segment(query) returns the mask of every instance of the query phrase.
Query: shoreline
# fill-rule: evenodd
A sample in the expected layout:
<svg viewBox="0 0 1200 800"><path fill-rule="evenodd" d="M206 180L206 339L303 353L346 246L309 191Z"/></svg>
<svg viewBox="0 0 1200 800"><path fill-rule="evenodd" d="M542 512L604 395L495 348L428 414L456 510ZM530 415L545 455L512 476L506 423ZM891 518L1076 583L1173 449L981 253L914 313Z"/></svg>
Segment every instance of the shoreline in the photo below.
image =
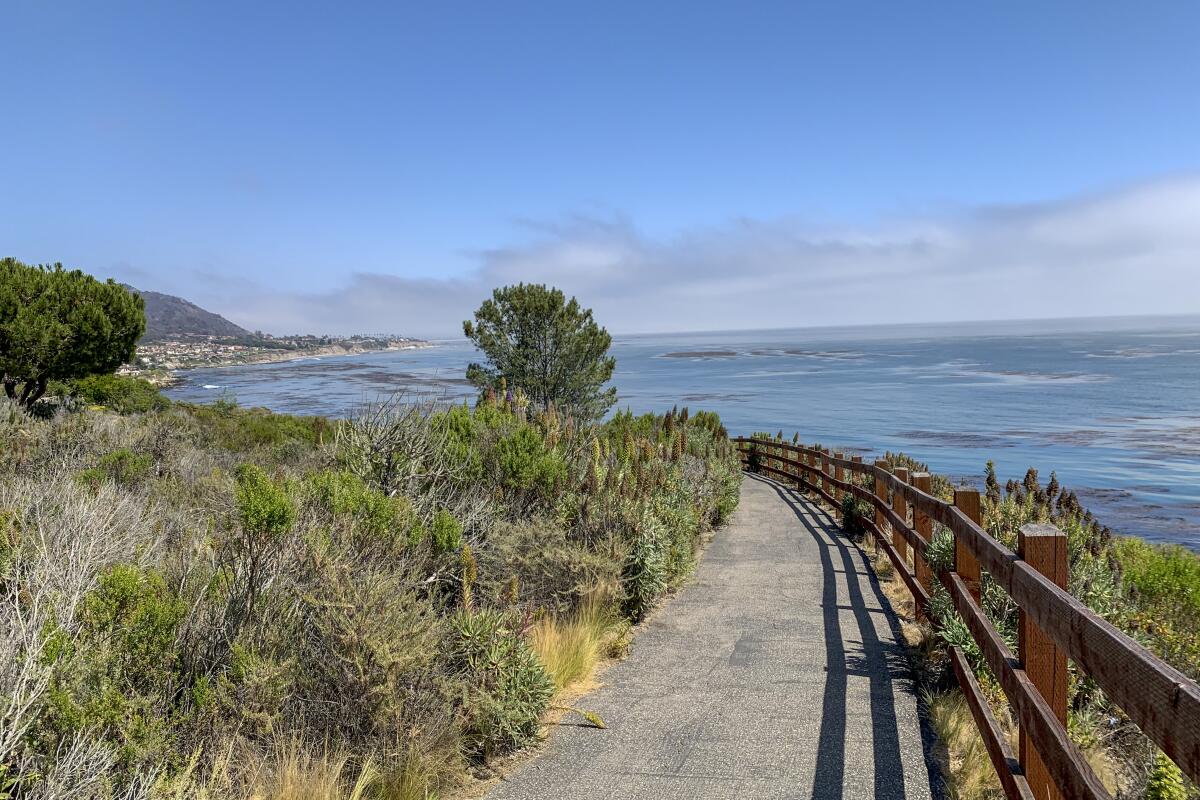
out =
<svg viewBox="0 0 1200 800"><path fill-rule="evenodd" d="M310 358L334 357L424 349L437 346L429 341L414 341L381 347L370 347L336 344L304 349L275 351L267 350L247 354L243 357L216 360L211 362L188 364L168 364L149 370L132 370L124 374L143 378L162 390L180 385L183 381L179 373L201 369L218 369L259 364L282 363Z"/></svg>

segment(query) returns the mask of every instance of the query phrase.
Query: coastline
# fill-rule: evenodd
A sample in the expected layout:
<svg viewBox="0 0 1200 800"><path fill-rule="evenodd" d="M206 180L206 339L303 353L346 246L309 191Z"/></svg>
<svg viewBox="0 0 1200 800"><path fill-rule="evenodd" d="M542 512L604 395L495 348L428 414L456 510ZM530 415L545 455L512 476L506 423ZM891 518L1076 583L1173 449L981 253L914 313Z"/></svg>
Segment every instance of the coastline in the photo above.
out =
<svg viewBox="0 0 1200 800"><path fill-rule="evenodd" d="M291 350L263 350L255 352L240 353L235 357L215 359L208 361L165 363L151 370L129 370L125 374L143 378L160 389L170 388L181 384L180 372L198 369L217 369L248 365L286 362L314 358L415 350L435 347L433 343L424 340L399 342L383 347L370 347L354 344L334 344L317 347Z"/></svg>

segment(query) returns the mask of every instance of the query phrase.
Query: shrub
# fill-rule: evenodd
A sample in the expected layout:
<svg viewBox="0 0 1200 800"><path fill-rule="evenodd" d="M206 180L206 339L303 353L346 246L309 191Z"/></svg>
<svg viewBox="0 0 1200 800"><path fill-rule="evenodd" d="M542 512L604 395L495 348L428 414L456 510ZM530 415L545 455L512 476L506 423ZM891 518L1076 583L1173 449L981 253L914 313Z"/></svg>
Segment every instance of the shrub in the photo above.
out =
<svg viewBox="0 0 1200 800"><path fill-rule="evenodd" d="M161 574L121 563L101 574L97 587L85 597L80 608L79 633L73 641L61 639L55 659L64 659L50 688L42 736L57 747L82 732L101 737L117 746L120 762L124 767L162 757L170 742L172 719L169 701L178 682L176 633L186 606L168 588Z"/></svg>
<svg viewBox="0 0 1200 800"><path fill-rule="evenodd" d="M587 593L597 589L610 597L619 591L621 565L606 554L597 552L582 542L571 539L560 523L544 518L499 523L489 535L487 548L479 551L481 592L493 598L516 593L522 603L554 611L565 611L574 607Z"/></svg>
<svg viewBox="0 0 1200 800"><path fill-rule="evenodd" d="M463 715L463 743L468 756L488 757L510 751L534 740L538 733L540 715L544 712L555 691L554 683L518 628L516 619L512 614L485 608L477 612L459 611L450 617L450 639L448 646L451 668L465 685L461 700Z"/></svg>
<svg viewBox="0 0 1200 800"><path fill-rule="evenodd" d="M259 466L246 464L238 468L236 476L236 500L239 516L244 529L249 533L266 537L278 536L290 530L295 518L295 506L285 487L271 480Z"/></svg>
<svg viewBox="0 0 1200 800"><path fill-rule="evenodd" d="M852 538L859 539L865 535L868 529L866 524L869 519L873 522L872 507L852 495L848 494L841 499L841 525L844 532Z"/></svg>
<svg viewBox="0 0 1200 800"><path fill-rule="evenodd" d="M84 484L95 485L106 479L116 483L128 485L134 483L149 473L155 462L150 454L138 454L123 448L102 456L95 467L80 472L77 477Z"/></svg>
<svg viewBox="0 0 1200 800"><path fill-rule="evenodd" d="M681 487L676 486L674 492L659 495L652 511L660 523L664 533L665 561L664 566L668 583L673 584L689 574L695 562L695 555L700 529L692 500Z"/></svg>
<svg viewBox="0 0 1200 800"><path fill-rule="evenodd" d="M478 481L484 478L484 465L481 449L479 445L477 427L487 427L490 422L494 422L496 415L491 407L483 406L473 411L469 406L457 405L433 417L433 426L443 434L442 445L446 462L457 472L463 481ZM477 419L482 420L482 425L477 424Z"/></svg>
<svg viewBox="0 0 1200 800"><path fill-rule="evenodd" d="M155 385L142 378L118 375L94 375L53 385L51 391L71 397L84 404L105 406L121 414L144 413L165 410L171 404Z"/></svg>
<svg viewBox="0 0 1200 800"><path fill-rule="evenodd" d="M235 501L240 528L232 533L223 547L221 569L222 580L217 583L228 591L225 619L225 632L219 645L226 650L232 646L237 634L253 615L260 592L277 565L285 534L290 532L295 521L296 509L287 486L270 479L259 466L244 464L236 470Z"/></svg>
<svg viewBox="0 0 1200 800"><path fill-rule="evenodd" d="M666 536L661 524L651 514L645 514L637 530L631 531L630 550L625 562L623 581L627 595L625 605L626 613L636 621L642 619L660 596L666 591L669 580Z"/></svg>
<svg viewBox="0 0 1200 800"><path fill-rule="evenodd" d="M444 554L456 551L461 547L462 537L462 527L452 514L442 508L436 512L430 526L430 540L435 553Z"/></svg>
<svg viewBox="0 0 1200 800"><path fill-rule="evenodd" d="M1121 538L1113 544L1122 567L1125 583L1142 601L1193 619L1200 619L1200 556L1178 545L1155 545L1137 538Z"/></svg>
<svg viewBox="0 0 1200 800"><path fill-rule="evenodd" d="M1188 796L1181 771L1164 753L1158 752L1146 787L1145 796L1146 800L1185 800Z"/></svg>
<svg viewBox="0 0 1200 800"><path fill-rule="evenodd" d="M234 403L226 401L206 406L200 405L183 406L187 411L205 430L206 434L217 447L233 452L246 452L258 448L296 444L311 446L321 443L332 425L323 417L306 417L276 414L264 409L241 409Z"/></svg>
<svg viewBox="0 0 1200 800"><path fill-rule="evenodd" d="M566 466L560 455L555 451L548 449L544 440L532 426L522 426L509 436L498 441L495 448L495 458L501 484L512 492L539 492L543 497L550 496L566 474Z"/></svg>
<svg viewBox="0 0 1200 800"><path fill-rule="evenodd" d="M714 508L713 525L724 525L732 516L737 507L740 497L741 476L739 471L731 471L729 478L721 482L718 496Z"/></svg>
<svg viewBox="0 0 1200 800"><path fill-rule="evenodd" d="M453 725L438 712L446 703L436 684L443 635L437 599L420 590L424 575L411 573L404 565L368 556L363 558L352 548L335 543L304 562L309 566L301 576L302 595L295 600L300 613L295 627L273 626L267 633L278 656L287 659L283 701L289 717L302 720L308 728L324 731L344 742L369 747L390 739L410 728L427 731Z"/></svg>
<svg viewBox="0 0 1200 800"><path fill-rule="evenodd" d="M409 539L414 535L418 525L409 502L403 496L389 496L377 489L369 486L358 476L344 471L325 471L311 474L305 480L305 486L312 501L327 513L349 519L373 539L393 543Z"/></svg>

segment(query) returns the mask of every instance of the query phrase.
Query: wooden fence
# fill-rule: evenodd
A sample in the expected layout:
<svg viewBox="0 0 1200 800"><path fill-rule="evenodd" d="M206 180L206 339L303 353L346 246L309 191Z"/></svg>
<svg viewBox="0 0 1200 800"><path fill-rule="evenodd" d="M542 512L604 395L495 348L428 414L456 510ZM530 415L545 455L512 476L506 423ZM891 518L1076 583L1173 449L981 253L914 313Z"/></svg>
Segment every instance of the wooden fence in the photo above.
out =
<svg viewBox="0 0 1200 800"><path fill-rule="evenodd" d="M1111 796L1067 733L1067 659L1093 678L1113 702L1194 781L1200 784L1200 687L1100 617L1067 592L1067 537L1050 524L1023 526L1016 554L986 533L981 525L979 492L957 489L954 504L932 496L930 474L888 469L882 460L870 465L855 457L771 440L738 437L735 441L744 461L755 471L814 492L835 508L850 494L874 508L874 520L865 520L867 528L913 596L919 613L926 616L934 579L945 588L1013 708L1019 727L1019 749L1015 755L992 714L962 650L952 646L949 657L1008 798L1107 798ZM1012 652L980 605L981 569L1020 606L1018 654ZM935 575L925 559L936 521L954 535L954 566Z"/></svg>

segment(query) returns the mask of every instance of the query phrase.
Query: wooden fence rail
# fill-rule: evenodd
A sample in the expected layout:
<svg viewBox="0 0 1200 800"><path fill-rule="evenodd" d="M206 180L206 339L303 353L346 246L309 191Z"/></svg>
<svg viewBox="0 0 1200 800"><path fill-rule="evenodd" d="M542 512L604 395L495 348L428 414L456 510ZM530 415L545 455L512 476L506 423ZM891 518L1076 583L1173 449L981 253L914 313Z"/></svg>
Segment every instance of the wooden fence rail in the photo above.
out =
<svg viewBox="0 0 1200 800"><path fill-rule="evenodd" d="M889 471L882 460L868 466L860 458L772 440L740 437L734 440L749 468L813 492L836 509L847 494L873 507L874 519L863 522L913 596L919 613L927 616L933 573L925 554L931 542L933 521L945 526L955 538L954 566L935 575L950 597L1015 712L1021 734L1016 758L1005 740L961 652L952 647L951 661L1008 798L1111 797L1066 731L1067 659L1093 678L1126 715L1194 781L1200 784L1200 686L1100 617L1067 592L1066 536L1051 525L1026 525L1020 532L1017 554L987 534L981 526L979 492L959 489L953 504L932 496L930 476L901 469ZM980 571L986 571L1020 608L1020 645L1015 655L980 606Z"/></svg>

